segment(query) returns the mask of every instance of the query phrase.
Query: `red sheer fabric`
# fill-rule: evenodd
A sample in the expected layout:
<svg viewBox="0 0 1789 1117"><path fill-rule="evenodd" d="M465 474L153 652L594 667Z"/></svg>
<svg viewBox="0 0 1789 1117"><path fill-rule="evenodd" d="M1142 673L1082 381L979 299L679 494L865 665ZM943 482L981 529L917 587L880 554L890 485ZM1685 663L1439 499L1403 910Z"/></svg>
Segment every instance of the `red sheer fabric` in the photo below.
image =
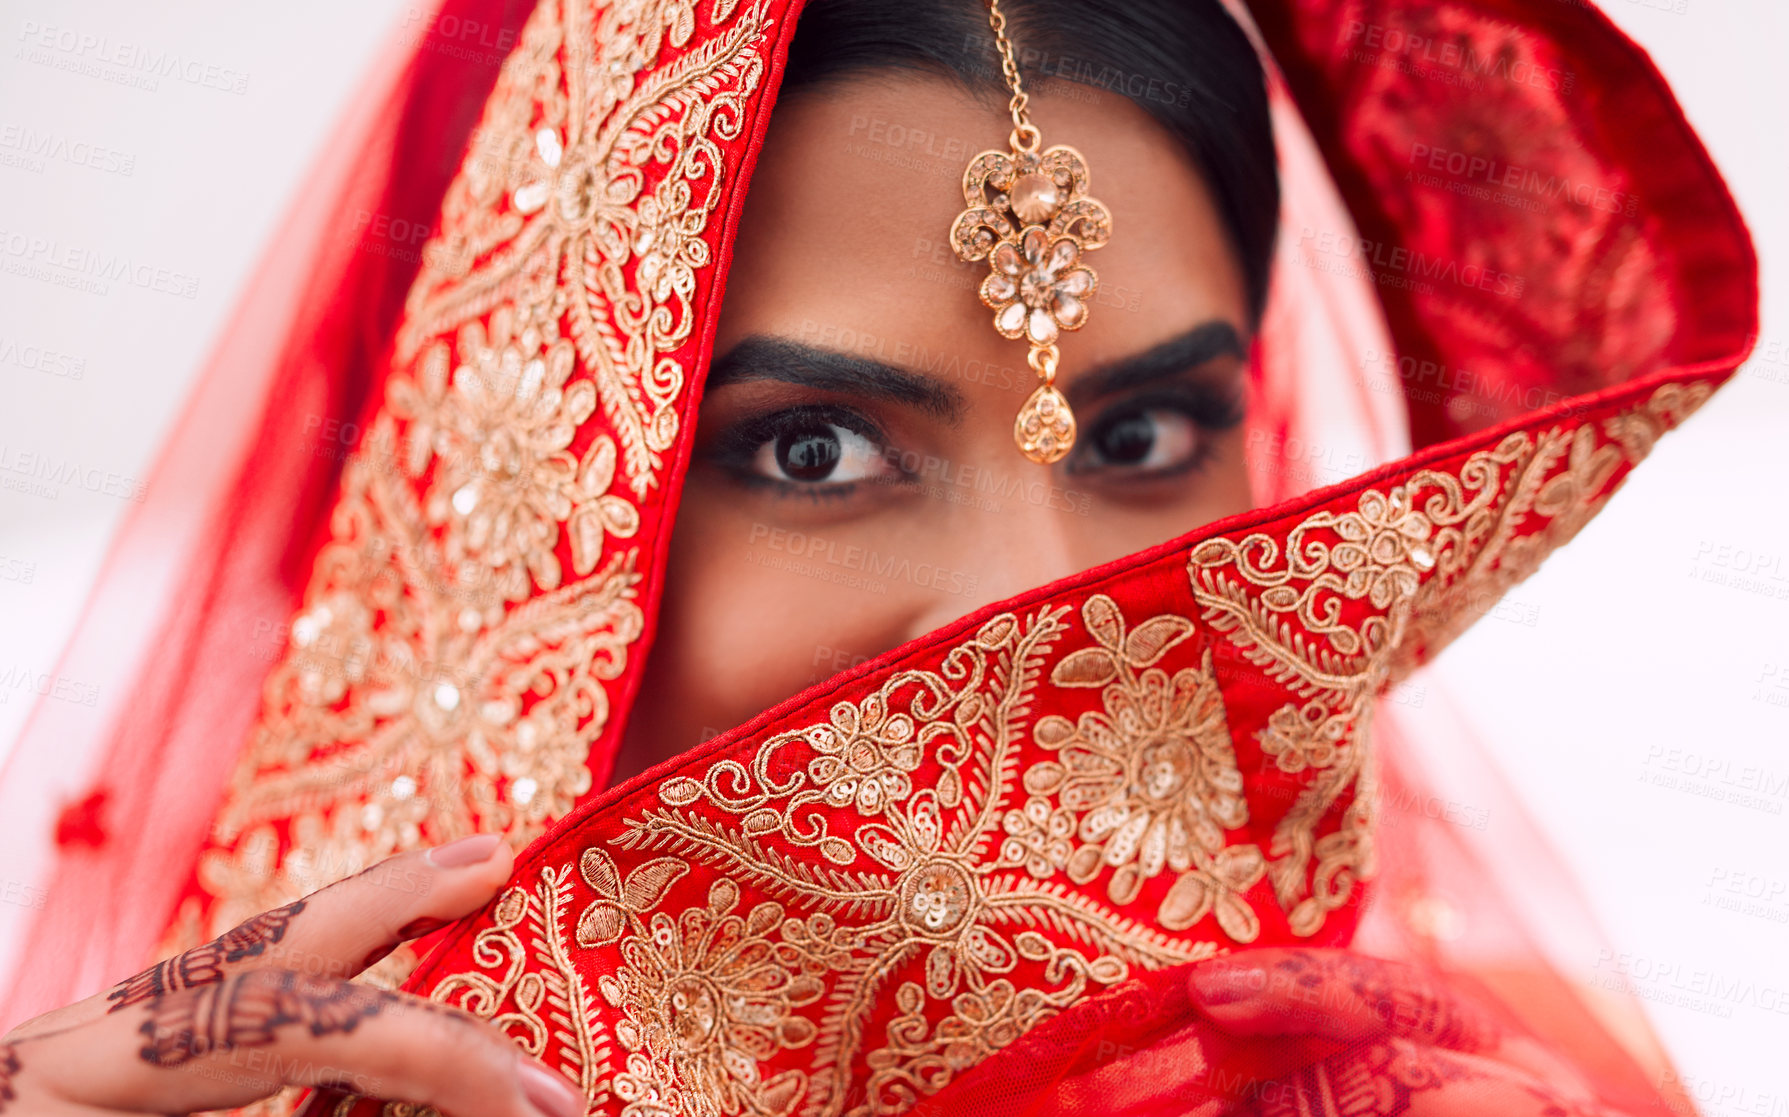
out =
<svg viewBox="0 0 1789 1117"><path fill-rule="evenodd" d="M75 677L117 679L97 712L39 701L0 775L0 832L14 878L34 882L53 899L0 928L0 965L6 974L0 1029L108 982L153 955L216 813L236 754L259 709L261 680L281 650L364 411L372 399L423 241L403 231L436 228L440 199L529 3L447 0L435 12L412 7L390 32L377 69L355 91L221 335L150 475L146 498L122 524L59 668Z"/></svg>
<svg viewBox="0 0 1789 1117"><path fill-rule="evenodd" d="M478 823L528 843L512 886L488 911L447 931L407 987L487 1017L580 1084L602 1113L669 1098L691 1111L1166 1112L1397 1112L1464 1095L1488 1113L1658 1104L1653 1078L1555 973L1499 894L1570 896L1530 828L1500 828L1488 852L1420 811L1433 782L1375 702L1585 523L1663 433L1689 414L1743 357L1755 324L1756 261L1732 203L1650 64L1591 8L1555 3L1262 0L1251 7L1292 100L1275 93L1288 202L1279 270L1257 354L1251 459L1264 508L982 610L829 681L621 788L600 790L651 640L660 576L738 217L800 3L600 6L545 0L500 84L491 65L522 27L523 8L453 0L359 103L344 133L360 163L329 159L202 383L182 431L241 432L215 474L177 437L150 489L192 502L134 627L115 595L149 568L157 495L124 531L71 656L118 638L129 655L72 672L137 679L108 732L68 746L55 710L39 710L5 777L6 823L46 855L55 795L99 805L43 870L57 897L31 928L2 1024L139 968L184 897L197 929L322 865L327 873ZM393 462L448 391L438 349L540 348L594 402L569 422L578 502L631 501L594 534L554 530L526 566L494 564L517 592L467 610L455 562L490 557L438 489L465 461ZM525 764L518 725L555 700L562 667L579 678L574 771L544 785ZM373 653L317 684L286 637L301 585L308 626L343 625ZM320 772L371 739L431 741L425 763L269 794L278 777ZM648 133L573 176L578 111L609 112L624 99ZM368 250L358 215L431 224L446 188L442 225L421 260ZM1141 764L1147 752L1182 791L1146 805L1084 773ZM845 740L893 782L888 802L845 786ZM604 609L615 619L600 670L564 651ZM255 797L261 845L206 825ZM456 629L506 649L498 670L451 655ZM1157 819L1200 834L1170 855L1143 836ZM387 546L350 579L332 556L370 540ZM1085 817L1122 808L1145 820L1130 832ZM444 800L404 830L385 823L423 801ZM565 314L557 339L515 324ZM1521 1036L1572 1045L1562 1066ZM496 88L468 157L470 113ZM1198 974L1235 977L1221 1004ZM1471 742L1424 740L1433 755Z"/></svg>

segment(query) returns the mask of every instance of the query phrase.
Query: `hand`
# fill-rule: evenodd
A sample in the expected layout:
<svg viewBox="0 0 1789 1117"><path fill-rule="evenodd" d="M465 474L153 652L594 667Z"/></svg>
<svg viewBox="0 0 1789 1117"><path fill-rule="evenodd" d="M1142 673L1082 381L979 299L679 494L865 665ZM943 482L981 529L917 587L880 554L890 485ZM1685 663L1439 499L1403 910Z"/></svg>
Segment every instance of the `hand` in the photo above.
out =
<svg viewBox="0 0 1789 1117"><path fill-rule="evenodd" d="M372 1097L432 1105L451 1117L583 1117L586 1102L568 1081L522 1053L493 1027L457 1010L347 980L408 939L431 932L485 904L506 881L514 860L497 835L478 835L434 849L401 855L286 906L256 916L211 942L158 964L105 992L27 1021L0 1040L0 1114L183 1113L244 1105L288 1086L328 1086Z"/></svg>
<svg viewBox="0 0 1789 1117"><path fill-rule="evenodd" d="M1605 1113L1577 1072L1532 1039L1507 1026L1491 1008L1418 967L1330 949L1267 948L1221 958L1192 969L1188 988L1202 1014L1234 1036L1285 1043L1287 1039L1303 1040L1311 1061L1296 1073L1265 1082L1242 1104L1242 1112L1313 1117L1447 1117L1523 1115L1562 1117Z"/></svg>

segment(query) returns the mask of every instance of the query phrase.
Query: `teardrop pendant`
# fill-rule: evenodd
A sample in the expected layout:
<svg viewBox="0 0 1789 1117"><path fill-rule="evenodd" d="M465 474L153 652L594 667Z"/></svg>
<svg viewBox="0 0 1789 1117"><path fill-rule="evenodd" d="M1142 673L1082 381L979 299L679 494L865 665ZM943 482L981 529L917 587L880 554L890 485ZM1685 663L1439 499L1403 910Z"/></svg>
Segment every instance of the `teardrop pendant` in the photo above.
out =
<svg viewBox="0 0 1789 1117"><path fill-rule="evenodd" d="M1015 419L1014 435L1018 448L1029 459L1038 464L1051 464L1066 455L1073 446L1076 436L1076 422L1066 399L1052 384L1044 383L1036 389L1021 408Z"/></svg>

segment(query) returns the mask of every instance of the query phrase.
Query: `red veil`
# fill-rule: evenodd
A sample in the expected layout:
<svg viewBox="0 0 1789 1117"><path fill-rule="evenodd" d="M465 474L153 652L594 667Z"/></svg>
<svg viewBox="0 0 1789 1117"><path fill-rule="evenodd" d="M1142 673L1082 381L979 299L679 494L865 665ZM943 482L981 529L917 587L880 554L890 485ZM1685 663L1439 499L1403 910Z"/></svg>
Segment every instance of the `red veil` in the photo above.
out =
<svg viewBox="0 0 1789 1117"><path fill-rule="evenodd" d="M36 710L0 784L9 844L51 890L19 937L2 1024L114 981L172 942L190 941L389 854L484 828L506 832L525 852L511 887L485 912L440 935L406 986L491 1019L584 1088L597 1112L1293 1110L1328 1096L1343 1112L1391 1112L1397 1092L1358 1111L1327 1068L1346 1042L1228 1045L1200 1021L1188 975L1249 957L1272 959L1269 976L1310 977L1307 949L1351 947L1482 992L1498 1025L1570 1045L1584 1095L1629 1110L1660 1103L1657 1080L1544 959L1511 912L1540 898L1576 910L1552 859L1513 810L1481 834L1424 805L1448 779L1470 779L1484 804L1488 775L1424 770L1423 753L1455 760L1471 742L1412 726L1382 699L1596 512L1655 440L1700 404L1742 359L1755 332L1756 263L1738 212L1654 68L1597 11L1547 0L1258 0L1247 7L1271 61L1285 188L1279 259L1255 364L1250 443L1262 508L988 607L794 697L622 787L603 790L653 633L670 530L739 216L800 4L791 0L529 5L447 0L423 32L395 46L282 235L124 530L68 656L77 677L133 676L101 733ZM477 438L544 420L534 476L547 498L516 505L505 534L451 497L478 479ZM1129 769L1150 749L1188 758L1175 796L1149 801L1095 776ZM698 1047L671 1043L669 1015L712 991ZM500 380L530 411L508 411L455 369ZM1199 833L1170 853L1147 833Z"/></svg>

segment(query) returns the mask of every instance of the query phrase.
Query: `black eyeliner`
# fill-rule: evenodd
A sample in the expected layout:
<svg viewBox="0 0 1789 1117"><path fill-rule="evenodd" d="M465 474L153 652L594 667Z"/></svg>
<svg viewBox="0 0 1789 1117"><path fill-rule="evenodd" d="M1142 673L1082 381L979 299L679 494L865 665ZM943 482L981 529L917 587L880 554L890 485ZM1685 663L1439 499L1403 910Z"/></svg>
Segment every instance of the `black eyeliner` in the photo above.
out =
<svg viewBox="0 0 1789 1117"><path fill-rule="evenodd" d="M1065 470L1070 475L1089 475L1111 470L1127 473L1132 482L1151 482L1195 473L1208 463L1215 450L1210 435L1226 432L1239 426L1246 417L1243 395L1239 385L1227 390L1202 380L1175 384L1163 384L1131 395L1104 408L1084 427L1075 453L1071 456ZM1139 471L1121 464L1080 464L1087 452L1081 448L1094 446L1108 425L1153 410L1173 410L1188 420L1199 433L1191 456L1175 466Z"/></svg>
<svg viewBox="0 0 1789 1117"><path fill-rule="evenodd" d="M1246 417L1243 394L1238 388L1220 387L1200 381L1160 385L1127 397L1101 409L1084 428L1090 433L1098 431L1108 423L1154 407L1170 407L1181 412L1202 429L1214 432L1228 431L1241 424Z"/></svg>
<svg viewBox="0 0 1789 1117"><path fill-rule="evenodd" d="M850 407L828 404L800 404L771 410L735 421L715 436L700 453L705 463L721 468L733 483L784 498L798 497L818 502L846 499L857 493L865 481L859 480L821 483L803 482L766 476L751 468L760 448L793 429L812 429L819 426L834 426L848 430L875 445L877 457L891 464L900 474L897 478L875 482L882 485L911 479L908 472L886 454L888 439L880 425Z"/></svg>
<svg viewBox="0 0 1789 1117"><path fill-rule="evenodd" d="M715 463L736 467L747 467L761 446L776 439L791 429L828 425L841 427L861 436L881 448L888 441L880 427L855 410L833 404L799 404L739 419L716 435L704 451L704 457Z"/></svg>

